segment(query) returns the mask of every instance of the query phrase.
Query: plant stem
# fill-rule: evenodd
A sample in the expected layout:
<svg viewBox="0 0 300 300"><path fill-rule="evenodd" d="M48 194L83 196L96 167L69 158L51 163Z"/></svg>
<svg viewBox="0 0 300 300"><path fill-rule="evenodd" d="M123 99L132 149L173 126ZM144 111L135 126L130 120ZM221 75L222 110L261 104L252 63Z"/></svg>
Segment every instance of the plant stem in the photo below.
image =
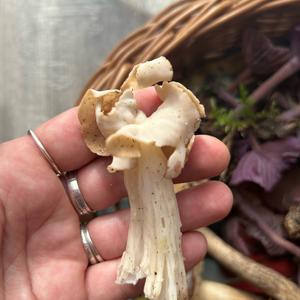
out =
<svg viewBox="0 0 300 300"><path fill-rule="evenodd" d="M259 150L260 148L260 146L252 130L250 130L248 134L250 140L251 148L254 150Z"/></svg>
<svg viewBox="0 0 300 300"><path fill-rule="evenodd" d="M294 56L267 80L261 85L250 95L250 99L255 103L259 101L263 98L277 86L285 80L300 70L300 59L296 56Z"/></svg>
<svg viewBox="0 0 300 300"><path fill-rule="evenodd" d="M244 81L248 81L251 77L252 73L250 69L251 68L246 68L243 72L239 74L237 78L229 85L226 91L229 93L233 93L238 87L241 84L246 82Z"/></svg>
<svg viewBox="0 0 300 300"><path fill-rule="evenodd" d="M236 133L236 130L234 129L232 129L222 140L223 142L227 147L230 153L232 147L234 138ZM220 175L220 180L224 182L226 182L226 178L228 173L228 168L226 168Z"/></svg>
<svg viewBox="0 0 300 300"><path fill-rule="evenodd" d="M284 122L287 122L292 121L300 117L300 104L299 104L297 105L296 105L292 108L282 113L276 117L276 120Z"/></svg>
<svg viewBox="0 0 300 300"><path fill-rule="evenodd" d="M294 56L276 72L268 79L257 88L249 97L255 104L265 97L269 93L277 86L285 80L300 70L300 59L298 56ZM221 99L226 99L226 102L231 104L231 106L235 107L235 116L238 117L242 110L244 105L238 102L234 96L230 94L230 92L221 90L217 93ZM248 72L245 69L245 74Z"/></svg>
<svg viewBox="0 0 300 300"><path fill-rule="evenodd" d="M300 258L300 248L298 247L293 243L283 238L276 233L265 221L261 219L261 217L249 203L249 201L243 200L244 195L244 193L242 197L236 190L234 193L235 198L235 202L237 206L240 210L250 221L254 222L259 229L272 240L275 244L293 254L299 258Z"/></svg>
<svg viewBox="0 0 300 300"><path fill-rule="evenodd" d="M221 88L215 90L216 95L226 103L230 105L230 106L234 108L238 106L239 102L232 94Z"/></svg>

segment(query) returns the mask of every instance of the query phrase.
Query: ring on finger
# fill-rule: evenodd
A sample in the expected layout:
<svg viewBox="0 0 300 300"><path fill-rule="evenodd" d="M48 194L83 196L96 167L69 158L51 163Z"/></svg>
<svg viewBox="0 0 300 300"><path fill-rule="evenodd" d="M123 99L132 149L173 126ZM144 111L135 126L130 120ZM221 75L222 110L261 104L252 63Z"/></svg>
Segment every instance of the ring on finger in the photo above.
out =
<svg viewBox="0 0 300 300"><path fill-rule="evenodd" d="M64 177L64 181L66 190L69 197L75 209L79 215L80 217L89 216L94 214L94 211L89 207L84 198L80 190L77 179L77 172L75 171L71 171L73 172L68 172Z"/></svg>
<svg viewBox="0 0 300 300"><path fill-rule="evenodd" d="M58 177L65 175L65 172L61 171L53 159L50 155L41 141L35 133L30 128L27 132L27 134L31 136L34 142L42 154L54 171Z"/></svg>
<svg viewBox="0 0 300 300"><path fill-rule="evenodd" d="M93 265L101 262L104 261L104 260L99 253L94 244L90 236L89 232L87 228L87 224L85 223L84 223L80 225L80 231L82 243L90 264Z"/></svg>
<svg viewBox="0 0 300 300"><path fill-rule="evenodd" d="M90 209L83 196L80 190L77 180L77 172L65 172L61 171L41 141L38 137L33 131L29 129L27 133L31 136L34 142L42 154L54 171L58 177L62 178L62 182L63 182L67 193L74 207L80 218L86 221L94 216L94 211Z"/></svg>

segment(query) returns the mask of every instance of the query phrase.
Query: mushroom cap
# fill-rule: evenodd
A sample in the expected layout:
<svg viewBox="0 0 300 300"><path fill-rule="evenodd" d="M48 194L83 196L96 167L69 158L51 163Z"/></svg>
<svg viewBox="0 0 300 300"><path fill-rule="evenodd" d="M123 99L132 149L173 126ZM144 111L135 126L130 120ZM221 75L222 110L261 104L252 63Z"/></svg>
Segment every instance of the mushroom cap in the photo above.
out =
<svg viewBox="0 0 300 300"><path fill-rule="evenodd" d="M164 57L160 57L158 58L144 63L138 64L134 66L128 77L122 85L120 90L124 90L130 88L135 90L140 89L151 86L159 82L168 81L172 79L173 75L173 71L172 66L168 60Z"/></svg>
<svg viewBox="0 0 300 300"><path fill-rule="evenodd" d="M80 104L78 116L81 124L81 128L83 136L88 147L91 151L99 155L104 156L110 155L105 146L105 139L108 135L107 128L111 125L105 126L101 126L102 120L97 123L97 119L99 119L99 115L108 115L119 100L120 96L131 98L131 109L134 110L135 102L132 91L134 90L143 88L165 80L171 80L173 75L172 67L169 61L164 57L160 57L156 59L136 65L130 73L128 77L123 84L120 90L97 91L92 89L87 90ZM123 109L118 115L119 119L125 121L126 117L121 115L123 112L129 114L131 113ZM117 127L119 126L111 126L110 131ZM142 117L142 112L140 112L138 117ZM94 114L96 110L98 117ZM128 122L132 124L132 120ZM111 123L115 122L113 119Z"/></svg>
<svg viewBox="0 0 300 300"><path fill-rule="evenodd" d="M89 149L93 152L99 155L104 156L108 156L111 154L106 150L105 143L105 138L99 129L97 125L95 112L97 105L100 105L103 113L107 114L112 108L118 100L121 92L117 90L97 91L92 89L88 89L83 98L79 107L78 117L81 124L81 130L85 141Z"/></svg>
<svg viewBox="0 0 300 300"><path fill-rule="evenodd" d="M106 138L111 135L117 131L121 128L127 125L142 122L146 118L145 114L137 108L137 104L132 91L128 89L123 92L119 98L117 102L115 102L113 107L111 107L110 111L106 113L102 108L101 103L97 103L96 110L96 120L98 128L101 132L104 137Z"/></svg>
<svg viewBox="0 0 300 300"><path fill-rule="evenodd" d="M83 135L87 145L93 153L104 156L113 155L113 161L108 170L112 171L123 170L131 168L136 164L136 159L141 156L140 149L140 144L153 144L157 147L161 148L167 159L167 166L166 177L177 177L183 167L192 143L193 134L199 126L201 118L205 116L204 109L192 92L177 82L167 82L172 79L173 73L171 64L164 56L157 59L136 65L130 73L120 90L96 91L91 89L86 92L79 108L79 119L82 126ZM149 86L159 82L163 82L162 86L156 85L156 91L162 102L158 109L148 118L138 109L132 91Z"/></svg>
<svg viewBox="0 0 300 300"><path fill-rule="evenodd" d="M168 161L166 176L172 178L178 176L185 162L187 153L187 149L194 134L194 132L199 126L201 118L204 114L203 106L199 102L197 98L190 91L180 84L176 82L164 82L162 86L156 86L156 91L163 102L154 113L142 122L124 126L107 138L106 143L107 150L114 156L125 158L137 158L141 156L139 143L149 144L153 144L157 147L161 148L167 157Z"/></svg>

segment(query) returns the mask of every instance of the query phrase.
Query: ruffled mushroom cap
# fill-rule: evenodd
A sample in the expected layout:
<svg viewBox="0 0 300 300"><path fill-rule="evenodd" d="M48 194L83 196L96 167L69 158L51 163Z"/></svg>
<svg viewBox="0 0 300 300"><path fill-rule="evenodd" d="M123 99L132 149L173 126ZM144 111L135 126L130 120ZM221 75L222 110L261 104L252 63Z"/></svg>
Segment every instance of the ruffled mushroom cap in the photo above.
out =
<svg viewBox="0 0 300 300"><path fill-rule="evenodd" d="M80 104L78 116L81 124L82 133L86 143L90 150L98 155L105 156L112 155L106 150L105 139L112 132L107 132L105 128L112 127L109 131L123 124L121 119L128 124L134 123L133 116L128 116L128 114L134 114L135 109L137 114L142 118L142 112L137 112L136 101L133 96L133 90L140 89L154 84L160 82L171 80L173 75L172 67L169 61L164 57L160 57L154 60L136 65L130 73L128 77L123 84L120 90L97 91L92 89L87 90ZM122 106L126 105L126 113L119 104L117 114L119 119L110 121L104 129L105 125L101 127L102 122L97 122L95 112L97 112L97 118L99 121L101 115L105 116L113 109L119 100L121 100ZM123 101L126 97L127 101ZM123 113L127 115L122 116Z"/></svg>
<svg viewBox="0 0 300 300"><path fill-rule="evenodd" d="M101 108L103 114L107 114L112 108L118 100L120 95L121 95L121 91L117 90L97 91L89 88L85 94L82 100L80 105L78 114L79 120L81 124L81 129L83 137L88 147L92 152L97 154L101 156L108 156L111 154L106 150L105 143L105 138L102 133L97 126L96 117L95 111L97 106Z"/></svg>
<svg viewBox="0 0 300 300"><path fill-rule="evenodd" d="M156 91L163 102L154 113L142 122L124 126L107 138L106 143L107 151L111 153L114 157L127 158L136 158L140 157L140 147L139 143L149 144L153 144L157 147L161 148L167 157L167 164L166 177L173 178L178 176L185 162L187 153L187 149L195 130L199 127L200 119L204 114L203 108L195 97L191 96L191 92L181 85L174 82L164 82L162 86L156 86ZM114 163L114 169L118 168ZM113 114L113 110L109 113Z"/></svg>
<svg viewBox="0 0 300 300"><path fill-rule="evenodd" d="M122 85L120 90L132 89L137 90L135 89L140 89L151 86L158 82L169 81L173 78L173 71L172 66L168 60L164 57L160 57L151 61L139 64L134 66L128 77Z"/></svg>
<svg viewBox="0 0 300 300"><path fill-rule="evenodd" d="M109 167L109 171L123 170L133 166L134 162L130 159L140 157L139 143L151 144L152 143L161 148L168 157L166 176L172 178L178 176L186 160L187 150L194 132L199 127L200 118L204 116L204 109L192 92L177 82L166 82L172 79L173 72L172 67L166 58L161 57L152 61L135 66L122 86L120 90L112 90L101 92L88 90L83 99L79 111L79 118L82 125L83 135L90 150L100 155L114 155L113 163ZM156 90L162 102L158 109L148 118L138 109L133 94L133 90L146 87L163 81L162 86L156 85Z"/></svg>

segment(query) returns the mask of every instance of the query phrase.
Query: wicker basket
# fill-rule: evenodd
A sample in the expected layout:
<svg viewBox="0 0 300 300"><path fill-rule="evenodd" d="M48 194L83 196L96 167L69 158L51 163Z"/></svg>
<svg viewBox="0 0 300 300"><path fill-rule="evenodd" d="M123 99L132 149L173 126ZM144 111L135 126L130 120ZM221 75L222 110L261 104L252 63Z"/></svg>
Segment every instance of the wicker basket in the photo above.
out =
<svg viewBox="0 0 300 300"><path fill-rule="evenodd" d="M144 26L130 35L115 48L92 78L88 82L83 92L88 88L93 88L99 90L114 88L118 88L128 74L133 65L163 55L170 59L176 70L183 65L186 67L198 65L209 59L225 56L230 50L239 47L240 36L244 29L250 25L254 26L267 35L276 38L288 33L295 24L300 21L300 0L196 0L192 1L186 0L176 2L164 10Z"/></svg>

